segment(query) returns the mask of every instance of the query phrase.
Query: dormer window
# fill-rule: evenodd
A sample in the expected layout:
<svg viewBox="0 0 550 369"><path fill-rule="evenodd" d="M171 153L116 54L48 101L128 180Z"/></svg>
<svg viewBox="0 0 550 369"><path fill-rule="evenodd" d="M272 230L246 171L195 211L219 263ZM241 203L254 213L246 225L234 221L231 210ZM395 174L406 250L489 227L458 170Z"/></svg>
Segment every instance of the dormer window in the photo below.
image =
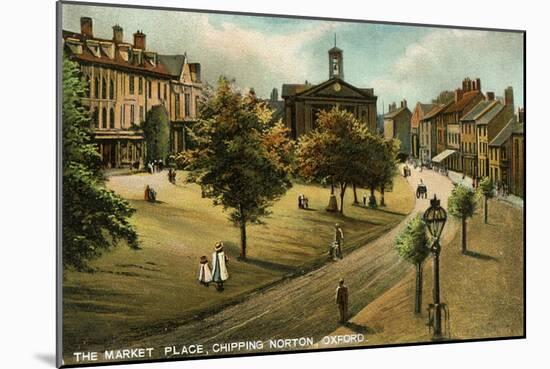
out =
<svg viewBox="0 0 550 369"><path fill-rule="evenodd" d="M100 47L98 42L94 40L86 40L86 45L90 51L94 56L99 58L101 55Z"/></svg>
<svg viewBox="0 0 550 369"><path fill-rule="evenodd" d="M69 48L72 53L75 54L82 54L82 43L77 39L71 38L67 38L66 40L66 44Z"/></svg>
<svg viewBox="0 0 550 369"><path fill-rule="evenodd" d="M110 59L114 59L114 51L115 51L114 47L114 43L110 42L100 42L100 46L103 53L107 55Z"/></svg>

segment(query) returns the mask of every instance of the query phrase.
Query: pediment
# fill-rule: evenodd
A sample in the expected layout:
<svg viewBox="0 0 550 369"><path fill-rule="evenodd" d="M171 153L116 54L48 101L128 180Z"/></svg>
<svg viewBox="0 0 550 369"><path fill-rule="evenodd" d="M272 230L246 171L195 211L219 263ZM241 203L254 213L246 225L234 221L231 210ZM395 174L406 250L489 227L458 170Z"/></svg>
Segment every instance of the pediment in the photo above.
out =
<svg viewBox="0 0 550 369"><path fill-rule="evenodd" d="M329 80L313 88L309 89L305 91L300 95L304 97L326 97L349 98L358 98L363 99L367 97L362 91L347 83L341 80Z"/></svg>

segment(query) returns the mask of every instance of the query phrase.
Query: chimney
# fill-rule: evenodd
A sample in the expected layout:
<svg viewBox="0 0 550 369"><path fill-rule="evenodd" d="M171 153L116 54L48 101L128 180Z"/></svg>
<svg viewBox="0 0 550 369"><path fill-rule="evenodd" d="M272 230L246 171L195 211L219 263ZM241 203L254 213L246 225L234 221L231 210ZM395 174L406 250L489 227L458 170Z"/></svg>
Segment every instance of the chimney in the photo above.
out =
<svg viewBox="0 0 550 369"><path fill-rule="evenodd" d="M93 22L92 18L88 17L82 17L80 18L81 32L82 36L86 37L87 38L93 38Z"/></svg>
<svg viewBox="0 0 550 369"><path fill-rule="evenodd" d="M391 113L392 111L392 104L389 104L388 107L388 113Z"/></svg>
<svg viewBox="0 0 550 369"><path fill-rule="evenodd" d="M143 32L138 30L133 36L134 36L134 48L141 49L145 51L146 47L146 36Z"/></svg>
<svg viewBox="0 0 550 369"><path fill-rule="evenodd" d="M525 113L524 108L518 108L518 122L521 123L525 123Z"/></svg>
<svg viewBox="0 0 550 369"><path fill-rule="evenodd" d="M480 78L476 78L476 89L479 91L481 91L481 82Z"/></svg>
<svg viewBox="0 0 550 369"><path fill-rule="evenodd" d="M512 106L514 105L513 88L510 86L506 88L504 92L504 105L508 106Z"/></svg>
<svg viewBox="0 0 550 369"><path fill-rule="evenodd" d="M120 25L116 24L118 25L113 26L113 41L116 43L123 43L123 29Z"/></svg>
<svg viewBox="0 0 550 369"><path fill-rule="evenodd" d="M402 104L401 102L401 107L403 108L407 108L407 103L406 99L403 99Z"/></svg>
<svg viewBox="0 0 550 369"><path fill-rule="evenodd" d="M489 101L494 101L495 99L495 93L493 92L487 92L486 100Z"/></svg>
<svg viewBox="0 0 550 369"><path fill-rule="evenodd" d="M462 99L464 92L464 90L460 89L456 89L455 92L455 102L457 102ZM464 80L463 84L464 86L464 82L465 82Z"/></svg>

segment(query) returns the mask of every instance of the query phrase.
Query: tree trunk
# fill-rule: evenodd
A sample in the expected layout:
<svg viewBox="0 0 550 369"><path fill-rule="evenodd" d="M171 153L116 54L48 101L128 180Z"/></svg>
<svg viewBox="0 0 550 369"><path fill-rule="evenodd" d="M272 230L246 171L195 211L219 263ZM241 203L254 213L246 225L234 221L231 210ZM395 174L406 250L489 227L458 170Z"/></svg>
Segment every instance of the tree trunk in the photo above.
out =
<svg viewBox="0 0 550 369"><path fill-rule="evenodd" d="M415 304L415 314L419 314L421 313L422 303L422 290L423 284L422 265L423 264L420 263L416 264L416 283Z"/></svg>
<svg viewBox="0 0 550 369"><path fill-rule="evenodd" d="M242 210L242 205L239 205L239 214L240 218L239 223L241 242L241 246L240 259L245 260L246 260L247 241L246 228L246 222L245 217Z"/></svg>
<svg viewBox="0 0 550 369"><path fill-rule="evenodd" d="M354 204L358 204L359 203L358 200L357 195L355 182L353 185Z"/></svg>
<svg viewBox="0 0 550 369"><path fill-rule="evenodd" d="M484 196L484 223L487 224L488 222L488 200L487 196Z"/></svg>
<svg viewBox="0 0 550 369"><path fill-rule="evenodd" d="M375 191L374 187L371 187L370 190L370 195L368 205L371 208L376 208L377 206L375 195Z"/></svg>
<svg viewBox="0 0 550 369"><path fill-rule="evenodd" d="M385 190L383 185L380 190L381 194L380 206L384 207L385 205L386 207L384 197Z"/></svg>
<svg viewBox="0 0 550 369"><path fill-rule="evenodd" d="M467 252L467 226L466 217L462 217L462 232L461 236L462 246L462 254L466 254Z"/></svg>
<svg viewBox="0 0 550 369"><path fill-rule="evenodd" d="M334 195L335 190L335 186L333 181L331 179L331 195Z"/></svg>
<svg viewBox="0 0 550 369"><path fill-rule="evenodd" d="M340 184L340 197L341 201L340 206L340 213L343 214L344 200L345 191L347 186L347 184Z"/></svg>

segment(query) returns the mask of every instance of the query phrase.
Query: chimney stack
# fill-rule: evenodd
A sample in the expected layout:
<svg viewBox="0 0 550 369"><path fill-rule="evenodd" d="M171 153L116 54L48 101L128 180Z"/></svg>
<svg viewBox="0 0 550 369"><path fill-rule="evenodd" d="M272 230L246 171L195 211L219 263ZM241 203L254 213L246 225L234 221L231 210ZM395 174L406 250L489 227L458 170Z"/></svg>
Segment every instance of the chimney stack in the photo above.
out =
<svg viewBox="0 0 550 369"><path fill-rule="evenodd" d="M82 36L86 37L87 38L93 38L93 22L92 18L88 17L82 17L80 18L81 32Z"/></svg>
<svg viewBox="0 0 550 369"><path fill-rule="evenodd" d="M487 92L487 101L494 101L495 99L495 93L493 92Z"/></svg>
<svg viewBox="0 0 550 369"><path fill-rule="evenodd" d="M481 91L481 82L480 78L476 78L476 89L479 91Z"/></svg>
<svg viewBox="0 0 550 369"><path fill-rule="evenodd" d="M143 32L138 30L133 36L134 36L134 48L140 49L144 51L145 51L146 47L146 36Z"/></svg>
<svg viewBox="0 0 550 369"><path fill-rule="evenodd" d="M123 43L123 29L120 25L116 24L118 25L113 26L113 41L116 43Z"/></svg>
<svg viewBox="0 0 550 369"><path fill-rule="evenodd" d="M457 102L462 99L464 92L464 90L460 89L456 89L455 92L455 102ZM465 81L464 80L463 85L465 85Z"/></svg>
<svg viewBox="0 0 550 369"><path fill-rule="evenodd" d="M504 92L504 105L508 106L512 106L514 105L513 88L510 86L506 88Z"/></svg>

